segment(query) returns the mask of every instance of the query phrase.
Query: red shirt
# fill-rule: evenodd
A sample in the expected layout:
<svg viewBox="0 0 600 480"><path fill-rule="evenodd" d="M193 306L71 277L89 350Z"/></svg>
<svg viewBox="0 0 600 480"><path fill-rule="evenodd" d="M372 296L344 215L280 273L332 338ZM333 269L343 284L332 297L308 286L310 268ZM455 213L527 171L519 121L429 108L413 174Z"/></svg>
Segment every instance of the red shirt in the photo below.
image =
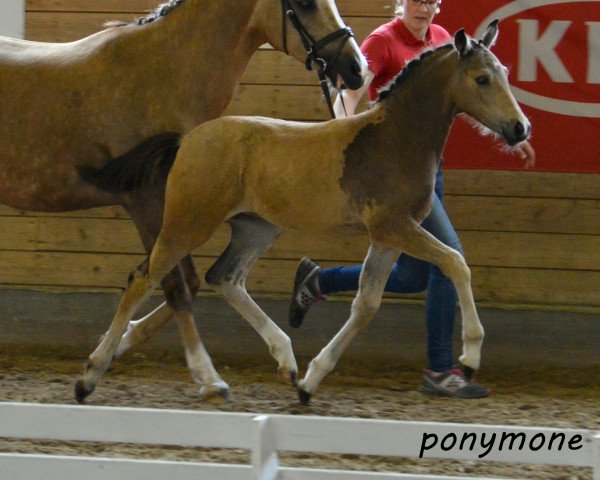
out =
<svg viewBox="0 0 600 480"><path fill-rule="evenodd" d="M445 44L452 40L452 36L442 27L432 23L427 30L425 42L416 38L408 29L399 17L375 29L364 41L361 46L361 50L366 58L370 69L375 75L368 88L369 97L372 101L376 99L378 90L396 76L409 60L419 55L425 50Z"/></svg>

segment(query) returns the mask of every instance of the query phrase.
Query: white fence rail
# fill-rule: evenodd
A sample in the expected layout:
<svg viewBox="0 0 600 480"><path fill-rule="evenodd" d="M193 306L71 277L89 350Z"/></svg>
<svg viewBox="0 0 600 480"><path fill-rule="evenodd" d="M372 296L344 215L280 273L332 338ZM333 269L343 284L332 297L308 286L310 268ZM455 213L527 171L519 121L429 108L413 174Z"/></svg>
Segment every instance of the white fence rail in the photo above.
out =
<svg viewBox="0 0 600 480"><path fill-rule="evenodd" d="M327 453L466 460L593 467L594 480L600 480L600 433L589 430L418 422L301 416L104 407L6 403L0 403L0 436L9 438L166 445L215 448L246 449L251 451L251 465L243 465L30 454L0 453L0 478L10 480L64 480L84 478L88 480L122 479L133 480L199 480L245 480L384 480L398 479L433 480L468 480L464 477L404 474L283 467L279 464L278 451Z"/></svg>

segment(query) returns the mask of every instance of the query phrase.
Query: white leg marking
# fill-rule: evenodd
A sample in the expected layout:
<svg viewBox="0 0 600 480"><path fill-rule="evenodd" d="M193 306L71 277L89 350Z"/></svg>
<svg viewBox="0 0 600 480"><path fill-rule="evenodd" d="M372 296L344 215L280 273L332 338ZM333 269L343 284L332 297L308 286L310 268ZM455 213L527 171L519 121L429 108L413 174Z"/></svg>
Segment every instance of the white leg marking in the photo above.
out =
<svg viewBox="0 0 600 480"><path fill-rule="evenodd" d="M399 255L399 250L378 244L372 244L365 259L359 282L359 289L352 305L351 314L348 320L342 328L335 336L310 363L306 376L298 383L301 389L310 394L314 393L322 380L334 367L344 351L355 336L369 324L380 305L383 292L393 264Z"/></svg>

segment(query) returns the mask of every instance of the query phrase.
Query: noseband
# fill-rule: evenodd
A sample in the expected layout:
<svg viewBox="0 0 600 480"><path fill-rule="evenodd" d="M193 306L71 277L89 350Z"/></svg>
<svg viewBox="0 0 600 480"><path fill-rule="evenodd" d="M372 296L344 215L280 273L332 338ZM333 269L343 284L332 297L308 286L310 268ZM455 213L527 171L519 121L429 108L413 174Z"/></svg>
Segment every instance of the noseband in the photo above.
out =
<svg viewBox="0 0 600 480"><path fill-rule="evenodd" d="M347 26L332 33L317 41L313 38L304 26L294 11L289 0L281 0L282 6L282 29L283 45L285 53L289 55L287 44L287 24L286 20L289 19L300 37L307 55L305 63L307 70L315 70L318 75L320 84L324 95L332 118L336 118L335 117L326 75L328 70L334 65L343 47L348 39L354 36L352 30ZM320 54L320 50L327 46L327 45L340 38L342 39L336 51L329 61L329 64Z"/></svg>

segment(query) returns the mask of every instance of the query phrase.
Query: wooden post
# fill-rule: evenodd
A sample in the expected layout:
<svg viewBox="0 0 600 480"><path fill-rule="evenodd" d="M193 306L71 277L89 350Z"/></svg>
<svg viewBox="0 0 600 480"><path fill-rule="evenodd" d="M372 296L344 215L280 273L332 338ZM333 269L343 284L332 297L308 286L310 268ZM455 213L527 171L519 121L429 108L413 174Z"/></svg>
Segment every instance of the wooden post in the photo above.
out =
<svg viewBox="0 0 600 480"><path fill-rule="evenodd" d="M593 466L592 464L593 472L593 480L600 480L600 433L592 436L592 452Z"/></svg>
<svg viewBox="0 0 600 480"><path fill-rule="evenodd" d="M0 3L0 36L5 36L17 38L24 38L25 12L25 0L2 0Z"/></svg>
<svg viewBox="0 0 600 480"><path fill-rule="evenodd" d="M272 426L273 420L267 415L261 415L254 418L255 426L255 433L251 456L251 460L253 468L252 475L252 480L277 480L279 471L279 464L276 446L276 441Z"/></svg>

